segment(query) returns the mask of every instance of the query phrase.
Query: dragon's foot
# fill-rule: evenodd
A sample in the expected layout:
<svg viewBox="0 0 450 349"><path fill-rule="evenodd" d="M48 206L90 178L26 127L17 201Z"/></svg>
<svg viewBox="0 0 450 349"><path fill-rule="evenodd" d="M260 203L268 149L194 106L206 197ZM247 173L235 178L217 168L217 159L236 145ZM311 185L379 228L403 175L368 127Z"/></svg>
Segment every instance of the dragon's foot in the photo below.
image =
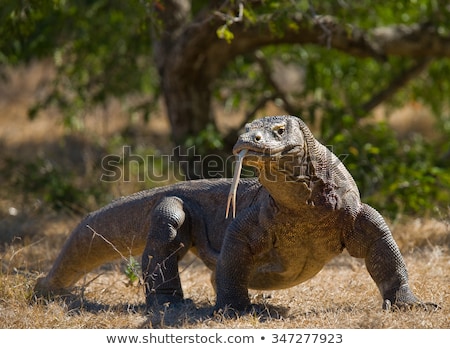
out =
<svg viewBox="0 0 450 349"><path fill-rule="evenodd" d="M397 301L393 303L388 299L386 299L383 303L383 310L390 311L407 311L417 309L428 311L435 311L440 309L442 308L438 305L434 303L428 302L424 302L417 300L413 302L407 302Z"/></svg>
<svg viewBox="0 0 450 349"><path fill-rule="evenodd" d="M423 302L415 296L411 290L408 285L402 285L399 289L390 291L386 293L386 296L383 302L383 309L388 311L407 310L420 309L428 311L438 310L440 307L436 304L429 302Z"/></svg>
<svg viewBox="0 0 450 349"><path fill-rule="evenodd" d="M405 284L396 289L392 289L385 293L385 295L382 307L385 310L391 311L420 309L428 311L438 310L440 307L436 304L429 302L423 302L415 296L407 284Z"/></svg>
<svg viewBox="0 0 450 349"><path fill-rule="evenodd" d="M71 295L70 290L66 288L56 287L50 283L46 277L42 277L37 279L36 284L33 291L33 299L52 299L57 296L67 296Z"/></svg>

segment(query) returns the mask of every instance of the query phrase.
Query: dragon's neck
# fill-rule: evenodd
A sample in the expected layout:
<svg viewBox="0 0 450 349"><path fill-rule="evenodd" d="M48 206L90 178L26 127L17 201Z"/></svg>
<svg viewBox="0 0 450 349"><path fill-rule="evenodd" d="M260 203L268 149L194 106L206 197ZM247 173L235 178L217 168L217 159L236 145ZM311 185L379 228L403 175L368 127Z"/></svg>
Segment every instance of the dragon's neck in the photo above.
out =
<svg viewBox="0 0 450 349"><path fill-rule="evenodd" d="M281 158L277 161L267 163L259 169L259 181L268 191L279 207L285 207L291 210L300 209L307 205L311 195L311 191L312 183L318 179L315 174L315 169L312 163L300 158L290 157L292 158Z"/></svg>

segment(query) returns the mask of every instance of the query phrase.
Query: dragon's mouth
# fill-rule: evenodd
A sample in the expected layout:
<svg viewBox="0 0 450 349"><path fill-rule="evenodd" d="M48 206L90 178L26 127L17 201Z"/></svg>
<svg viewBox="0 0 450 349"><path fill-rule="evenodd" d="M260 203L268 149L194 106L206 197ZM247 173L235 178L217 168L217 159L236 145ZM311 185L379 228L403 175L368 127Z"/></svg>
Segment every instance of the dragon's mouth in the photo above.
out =
<svg viewBox="0 0 450 349"><path fill-rule="evenodd" d="M255 167L259 167L268 162L278 162L283 155L291 154L292 156L299 153L298 147L294 146L288 149L285 147L277 149L271 148L270 152L260 148L245 146L247 145L240 145L234 147L233 152L237 157L236 165L227 201L226 218L229 216L230 206L232 209L232 215L234 219L236 215L236 197L237 189L243 164L249 165Z"/></svg>
<svg viewBox="0 0 450 349"><path fill-rule="evenodd" d="M281 150L277 152L272 151L270 152L265 152L259 149L243 147L235 148L233 152L237 157L237 161L227 201L226 216L227 219L229 215L230 207L231 205L233 218L235 218L236 214L236 195L243 163L244 163L244 158L247 158L246 164L251 165L255 165L260 162L264 162L269 159L273 160L280 156L282 152Z"/></svg>
<svg viewBox="0 0 450 349"><path fill-rule="evenodd" d="M236 145L233 150L233 154L237 156L239 156L240 153L245 150L246 151L245 156L248 157L256 157L262 159L267 158L276 157L282 154L286 149L285 147L275 148L271 148L270 152L266 149L245 145L247 144L243 144L241 145Z"/></svg>
<svg viewBox="0 0 450 349"><path fill-rule="evenodd" d="M280 152L275 154L273 152L269 152L259 151L259 149L249 148L239 147L241 148L235 148L233 152L237 157L236 165L227 201L226 216L227 219L229 215L230 207L231 205L233 218L235 218L236 214L236 198L237 188L239 183L242 166L244 162L248 165L258 167L258 163L263 163L268 159L273 159L280 155Z"/></svg>

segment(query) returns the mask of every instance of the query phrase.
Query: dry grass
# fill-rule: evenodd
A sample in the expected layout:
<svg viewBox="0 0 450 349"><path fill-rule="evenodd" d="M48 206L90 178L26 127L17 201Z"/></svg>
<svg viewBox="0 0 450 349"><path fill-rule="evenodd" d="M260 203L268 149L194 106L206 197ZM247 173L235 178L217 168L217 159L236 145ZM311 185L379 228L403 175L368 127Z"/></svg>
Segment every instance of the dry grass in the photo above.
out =
<svg viewBox="0 0 450 349"><path fill-rule="evenodd" d="M154 327L177 328L450 328L450 294L448 285L450 281L449 225L441 222L428 220L414 224L414 230L409 223L395 225L395 236L408 241L409 247L412 240L421 241L429 228L432 235L446 244L421 247L419 243L410 248L402 247L409 270L412 290L424 300L439 304L442 308L438 311L426 312L418 309L406 312L386 312L381 309L381 299L375 285L369 276L362 261L351 257L345 253L332 261L314 279L290 289L265 293L251 292L253 302L264 306L266 311L251 314L232 319L209 315L214 301L214 292L209 283L210 272L192 255L183 263L181 275L185 296L193 300L194 304L152 316L144 316L144 298L142 288L139 284L129 285L120 263L113 263L87 275L80 283L72 299L58 299L48 302L30 302L30 297L35 280L40 271L47 271L65 234L50 234L34 243L21 247L11 244L2 254L2 272L0 276L0 323L2 328L148 328Z"/></svg>
<svg viewBox="0 0 450 349"><path fill-rule="evenodd" d="M393 233L403 253L409 270L412 290L424 300L439 304L443 308L434 312L415 310L404 312L386 312L381 310L381 298L362 261L351 257L345 253L332 261L314 279L290 289L265 293L251 292L253 302L261 305L262 311L231 319L210 315L215 296L209 283L210 273L199 260L191 256L183 263L181 275L185 296L193 300L193 304L149 316L144 314L144 295L140 284L129 285L121 263L112 263L87 275L70 299L58 299L48 302L31 300L32 291L36 278L49 269L63 242L80 217L50 211L23 200L25 194L2 188L0 194L0 328L144 328L159 327L182 328L450 328L450 224L447 216L440 220L430 219L406 218L390 223ZM0 91L9 91L7 95L0 93L0 124L1 145L7 152L16 152L20 158L32 156L34 151L44 151L64 135L55 112L30 123L24 117L27 106L39 90L39 82L48 72L34 65L31 70L14 72L11 85L0 87ZM101 137L107 137L120 127L122 114L108 115L108 130L102 129ZM159 118L148 129L157 129L160 135L168 130ZM22 81L25 75L32 78L25 85ZM98 128L94 124L89 132ZM102 122L102 114L96 120ZM123 188L115 192L131 190Z"/></svg>

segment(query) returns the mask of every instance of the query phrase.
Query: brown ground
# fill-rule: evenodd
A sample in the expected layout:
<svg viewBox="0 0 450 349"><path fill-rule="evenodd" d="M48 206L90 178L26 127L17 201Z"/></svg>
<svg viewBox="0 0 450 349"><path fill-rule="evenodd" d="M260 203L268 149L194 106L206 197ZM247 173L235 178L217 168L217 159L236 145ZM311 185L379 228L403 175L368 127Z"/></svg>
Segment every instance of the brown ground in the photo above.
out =
<svg viewBox="0 0 450 349"><path fill-rule="evenodd" d="M79 215L51 211L39 202L25 200L26 193L18 193L4 185L0 190L0 328L147 328L151 327L202 328L450 328L450 224L447 216L441 219L401 217L389 224L403 253L409 270L412 289L421 299L439 304L441 309L434 312L426 312L419 309L406 312L386 312L381 310L381 298L362 261L351 257L345 253L331 262L312 280L287 290L264 293L252 292L253 302L267 306L266 311L230 319L209 315L214 299L214 292L209 283L209 271L192 255L184 262L181 274L185 295L195 302L178 311L169 311L153 316L146 316L142 313L144 301L142 289L138 282L130 284L123 271L123 263L113 263L87 275L72 299L62 300L29 302L35 280L49 269L65 238L80 219ZM13 72L11 83L0 85L0 164L6 156L15 156L21 159L29 159L38 153L58 155L62 139L67 136L59 121L61 116L55 111L48 112L31 122L26 119L26 108L40 90L42 79L52 73L36 63L30 68ZM83 130L85 139L107 139L123 126L124 117L118 104L112 102L107 110L96 111L93 118L87 118L87 127ZM167 123L163 116L153 118L149 125L142 126L147 143L163 144L167 137ZM135 189L134 185L114 184L119 187L111 188L112 193L128 193ZM61 154L76 153L80 148L75 148ZM402 125L400 116L396 114L395 123ZM408 113L405 118L415 118Z"/></svg>

